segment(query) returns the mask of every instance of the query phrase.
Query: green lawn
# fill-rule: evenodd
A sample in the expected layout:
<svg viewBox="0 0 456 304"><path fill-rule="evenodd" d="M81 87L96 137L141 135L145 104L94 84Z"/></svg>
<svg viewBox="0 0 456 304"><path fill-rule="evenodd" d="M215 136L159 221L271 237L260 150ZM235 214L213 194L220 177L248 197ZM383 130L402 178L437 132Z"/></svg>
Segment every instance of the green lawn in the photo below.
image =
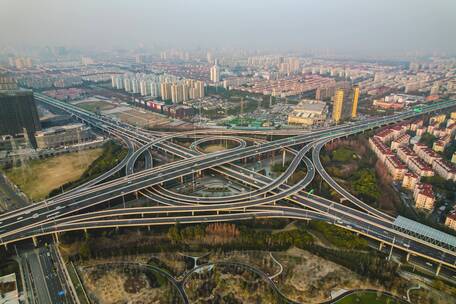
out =
<svg viewBox="0 0 456 304"><path fill-rule="evenodd" d="M403 303L396 300L390 297L383 295L382 295L378 297L376 292L361 292L346 297L335 303L336 304L371 304L398 304Z"/></svg>
<svg viewBox="0 0 456 304"><path fill-rule="evenodd" d="M352 150L348 148L344 147L339 147L332 152L332 159L335 161L342 162L346 162L352 160L355 154L356 153Z"/></svg>

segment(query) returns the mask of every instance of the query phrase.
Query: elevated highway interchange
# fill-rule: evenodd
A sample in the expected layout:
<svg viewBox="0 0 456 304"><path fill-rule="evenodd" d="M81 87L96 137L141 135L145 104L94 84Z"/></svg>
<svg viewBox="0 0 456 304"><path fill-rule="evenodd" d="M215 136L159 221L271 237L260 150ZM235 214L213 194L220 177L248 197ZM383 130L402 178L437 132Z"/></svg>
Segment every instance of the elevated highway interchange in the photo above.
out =
<svg viewBox="0 0 456 304"><path fill-rule="evenodd" d="M191 223L239 220L253 218L293 218L305 220L323 220L367 236L380 242L381 246L393 246L414 255L421 256L452 269L456 267L455 248L435 244L395 230L392 224L394 218L362 202L334 182L324 170L319 159L319 152L325 143L339 137L347 136L385 125L398 122L423 114L447 108L455 105L454 101L446 101L427 106L419 114L412 111L403 112L392 116L319 130L309 133L297 134L284 138L247 146L243 144L236 149L203 155L197 151L182 147L170 141L175 138L195 135L219 137L244 135L240 131L222 130L197 130L188 132L168 134L143 130L89 113L73 106L37 94L37 99L68 112L94 127L119 138L129 147L129 154L120 164L95 181L36 205L5 214L0 217L0 244L8 244L20 240L63 231L112 227L165 225L176 223ZM180 195L161 186L166 182L200 174L204 170L212 170L251 186L254 190L227 197L209 198ZM286 150L295 155L283 174L274 179L245 168L236 161ZM316 171L336 190L359 208L353 208L307 193L303 190L311 181ZM127 208L86 212L111 200L133 194L145 195L160 205L155 207ZM179 160L152 168L151 149L156 149L177 156ZM286 182L301 162L307 167L307 175L298 183L290 186ZM146 170L135 173L133 167L139 156L146 152ZM97 184L125 167L127 177ZM291 134L287 131L256 132L256 135ZM312 150L312 161L305 155ZM292 147L300 147L299 151L294 151Z"/></svg>

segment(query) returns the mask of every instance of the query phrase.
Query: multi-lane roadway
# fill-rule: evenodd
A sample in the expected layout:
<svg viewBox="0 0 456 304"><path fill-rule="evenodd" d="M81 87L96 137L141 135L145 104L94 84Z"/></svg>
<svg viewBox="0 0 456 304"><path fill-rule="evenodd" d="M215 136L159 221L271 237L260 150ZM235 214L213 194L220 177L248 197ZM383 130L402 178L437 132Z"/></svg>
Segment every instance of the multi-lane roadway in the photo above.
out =
<svg viewBox="0 0 456 304"><path fill-rule="evenodd" d="M36 98L42 102L70 113L79 119L102 131L121 139L129 148L129 154L120 164L99 178L72 191L28 207L0 216L0 244L8 244L23 239L64 231L110 227L162 225L176 223L192 223L248 219L254 217L277 218L316 219L323 220L367 236L380 242L428 259L454 269L456 261L454 249L445 248L395 230L392 224L394 218L362 202L338 185L324 170L319 159L319 152L325 143L336 138L346 136L409 119L422 114L429 113L454 106L455 101L444 101L423 107L422 112L406 111L391 116L363 121L315 131L311 133L298 132L285 138L249 145L235 133L244 132L225 130L208 130L166 134L146 131L93 114L66 103L59 102L43 95L36 94ZM193 177L208 169L213 170L228 177L250 185L254 190L222 198L202 198L176 194L162 186L164 182L182 179L187 176ZM236 161L286 150L293 155L292 161L283 174L274 179L245 168ZM236 149L203 155L196 149L187 149L171 142L173 138L198 134L202 137L192 148L205 140L218 139L234 139L239 145ZM362 210L356 209L309 194L303 191L313 178L317 171L333 188ZM162 205L157 207L127 208L86 212L88 207L100 206L105 202L139 192ZM151 148L177 156L179 160L152 168ZM291 187L286 182L302 161L308 170L305 178ZM134 173L134 166L139 156L146 152L146 170ZM128 176L108 182L99 183L124 167ZM254 135L272 135L274 131L255 133ZM295 206L281 205L281 201L287 201ZM312 150L312 162L305 155ZM293 151L291 147L297 147L299 151Z"/></svg>

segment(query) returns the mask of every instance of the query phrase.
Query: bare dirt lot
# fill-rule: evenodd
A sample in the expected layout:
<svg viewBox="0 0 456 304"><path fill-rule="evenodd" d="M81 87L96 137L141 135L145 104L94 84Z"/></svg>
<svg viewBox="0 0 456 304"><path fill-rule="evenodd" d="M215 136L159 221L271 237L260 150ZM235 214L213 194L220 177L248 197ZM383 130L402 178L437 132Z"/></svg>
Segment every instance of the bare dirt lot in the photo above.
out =
<svg viewBox="0 0 456 304"><path fill-rule="evenodd" d="M161 115L155 113L137 110L135 109L130 110L112 114L122 121L142 127L154 127L166 124L170 122L169 119Z"/></svg>

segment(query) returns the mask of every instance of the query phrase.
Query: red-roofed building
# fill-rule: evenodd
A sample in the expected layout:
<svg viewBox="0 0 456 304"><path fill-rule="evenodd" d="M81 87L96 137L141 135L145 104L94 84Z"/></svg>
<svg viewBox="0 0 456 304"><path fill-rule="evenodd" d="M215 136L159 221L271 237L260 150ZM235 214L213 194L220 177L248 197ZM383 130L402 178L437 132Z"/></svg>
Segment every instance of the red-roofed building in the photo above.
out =
<svg viewBox="0 0 456 304"><path fill-rule="evenodd" d="M456 181L456 168L450 163L443 159L438 159L433 163L432 168L441 176L445 179L448 180Z"/></svg>
<svg viewBox="0 0 456 304"><path fill-rule="evenodd" d="M423 159L426 163L431 164L433 164L434 160L441 159L441 156L431 149L426 146L425 144L418 143L414 145L413 149L419 157Z"/></svg>
<svg viewBox="0 0 456 304"><path fill-rule="evenodd" d="M450 228L456 230L456 208L453 209L453 210L449 212L447 216L446 215L445 225Z"/></svg>
<svg viewBox="0 0 456 304"><path fill-rule="evenodd" d="M415 157L417 157L417 154L411 149L407 146L400 146L399 148L398 146L397 153L398 157L406 164L408 165L410 158Z"/></svg>
<svg viewBox="0 0 456 304"><path fill-rule="evenodd" d="M380 160L384 163L386 159L387 156L393 156L394 154L388 146L384 144L381 140L375 137L369 139L369 144L371 148Z"/></svg>
<svg viewBox="0 0 456 304"><path fill-rule="evenodd" d="M435 196L431 185L430 184L426 184L422 183L424 184L418 184L414 191L415 207L421 209L425 209L430 211L434 208L435 202Z"/></svg>
<svg viewBox="0 0 456 304"><path fill-rule="evenodd" d="M430 176L434 176L434 172L430 166L421 159L417 157L411 157L409 161L408 165L410 169L411 170L417 174L422 177Z"/></svg>
<svg viewBox="0 0 456 304"><path fill-rule="evenodd" d="M425 132L426 134L426 128L424 127L418 127L416 130L416 135L418 136L422 136Z"/></svg>
<svg viewBox="0 0 456 304"><path fill-rule="evenodd" d="M385 161L385 165L388 171L391 175L394 181L395 180L403 180L404 176L404 175L407 171L407 169L406 165L401 162L397 156L393 155L394 156L387 156Z"/></svg>
<svg viewBox="0 0 456 304"><path fill-rule="evenodd" d="M416 186L419 182L420 178L416 173L410 172L406 172L404 175L404 177L402 183L402 187L403 187L410 190L414 190Z"/></svg>
<svg viewBox="0 0 456 304"><path fill-rule="evenodd" d="M418 128L423 126L423 120L415 120L417 121L413 121L410 125L410 130L412 131L416 131L417 129Z"/></svg>
<svg viewBox="0 0 456 304"><path fill-rule="evenodd" d="M391 149L393 150L397 150L397 148L401 146L406 145L409 143L410 139L410 135L406 134L403 134L391 142Z"/></svg>

